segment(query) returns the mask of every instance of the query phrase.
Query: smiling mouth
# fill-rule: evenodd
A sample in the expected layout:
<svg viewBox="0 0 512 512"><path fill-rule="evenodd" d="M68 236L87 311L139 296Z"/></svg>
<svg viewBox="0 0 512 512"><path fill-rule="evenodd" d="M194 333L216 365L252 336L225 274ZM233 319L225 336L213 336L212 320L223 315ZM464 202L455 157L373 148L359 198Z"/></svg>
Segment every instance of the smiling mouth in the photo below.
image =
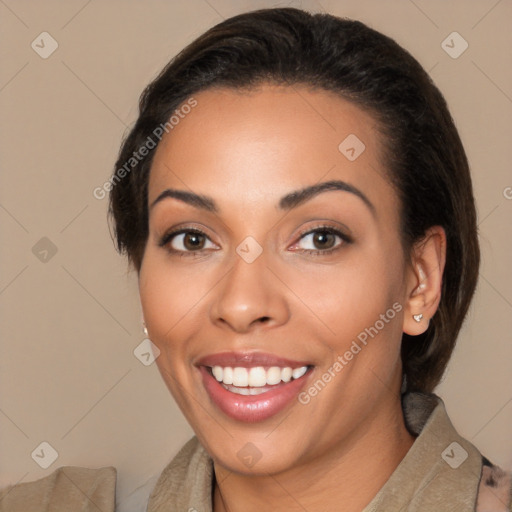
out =
<svg viewBox="0 0 512 512"><path fill-rule="evenodd" d="M287 408L292 407L294 402L298 402L298 395L305 385L313 371L314 366L305 362L297 362L281 358L268 354L256 354L224 353L206 357L198 362L197 367L202 377L202 383L214 407L228 417L239 422L250 423L262 422L278 414Z"/></svg>
<svg viewBox="0 0 512 512"><path fill-rule="evenodd" d="M264 394L274 389L281 384L285 384L298 379L305 375L308 370L309 366L303 366L295 368L274 366L266 368L262 366L258 366L249 368L243 367L232 367L228 366L224 367L216 365L212 367L207 367L210 373L221 385L225 389L233 393L246 396L252 396Z"/></svg>

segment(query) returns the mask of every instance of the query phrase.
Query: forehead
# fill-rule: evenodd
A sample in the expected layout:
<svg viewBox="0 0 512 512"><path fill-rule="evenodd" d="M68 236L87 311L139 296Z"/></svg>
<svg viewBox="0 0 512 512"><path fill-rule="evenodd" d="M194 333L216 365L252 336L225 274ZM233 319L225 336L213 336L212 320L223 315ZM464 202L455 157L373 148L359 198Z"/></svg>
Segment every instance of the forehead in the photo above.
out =
<svg viewBox="0 0 512 512"><path fill-rule="evenodd" d="M394 194L386 174L382 158L380 134L372 116L355 105L332 93L297 86L289 87L265 85L253 90L211 89L193 95L197 105L181 116L158 145L151 169L148 198L150 203L166 188L176 188L214 197L221 205L243 200L247 204L265 199L274 201L291 191L325 181L337 179L345 181L361 189L376 203L384 199L393 200Z"/></svg>

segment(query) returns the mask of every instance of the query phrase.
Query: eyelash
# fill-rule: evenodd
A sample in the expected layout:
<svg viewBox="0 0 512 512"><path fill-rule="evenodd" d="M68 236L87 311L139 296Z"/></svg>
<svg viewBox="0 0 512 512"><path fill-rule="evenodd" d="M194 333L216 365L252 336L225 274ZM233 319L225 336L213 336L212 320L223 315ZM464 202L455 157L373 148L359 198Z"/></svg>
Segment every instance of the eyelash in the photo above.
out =
<svg viewBox="0 0 512 512"><path fill-rule="evenodd" d="M341 231L331 226L321 225L311 229L302 231L299 235L298 241L292 245L295 245L308 235L321 231L338 237L341 239L341 243L332 248L321 250L300 249L296 251L316 256L328 255L338 250L344 245L353 243L353 239L349 236ZM181 234L185 234L194 233L205 237L211 241L209 237L202 231L196 228L182 228L166 233L161 239L158 244L159 247L167 247L175 237ZM194 251L188 251L176 250L169 247L166 249L171 253L182 257L187 256L197 257L201 255L202 250Z"/></svg>
<svg viewBox="0 0 512 512"><path fill-rule="evenodd" d="M308 235L318 232L324 232L336 236L341 239L340 243L329 249L319 249L315 250L307 249L298 249L297 252L306 253L313 256L325 256L333 253L341 249L345 245L353 243L353 239L343 232L338 229L328 225L320 225L313 228L302 231L299 235L299 239L294 245L298 243Z"/></svg>
<svg viewBox="0 0 512 512"><path fill-rule="evenodd" d="M187 227L174 230L167 233L162 237L158 244L161 248L168 246L167 249L171 254L180 256L181 257L197 257L202 255L201 250L195 251L187 251L177 250L170 247L170 242L176 237L182 234L191 234L189 233L197 234L203 236L210 241L210 239L202 230L195 228L185 228Z"/></svg>

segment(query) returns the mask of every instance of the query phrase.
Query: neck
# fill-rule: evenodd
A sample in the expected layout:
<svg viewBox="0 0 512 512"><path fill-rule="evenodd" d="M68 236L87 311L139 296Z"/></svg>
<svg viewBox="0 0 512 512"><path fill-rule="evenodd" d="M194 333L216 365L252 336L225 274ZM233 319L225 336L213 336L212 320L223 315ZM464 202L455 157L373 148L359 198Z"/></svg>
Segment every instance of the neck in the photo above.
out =
<svg viewBox="0 0 512 512"><path fill-rule="evenodd" d="M280 473L272 475L256 476L236 474L215 464L216 483L214 490L213 508L215 512L256 512L266 508L270 510L286 510L290 512L337 510L342 502L344 512L359 512L371 501L388 479L411 447L414 440L405 427L400 401L396 400L393 410L388 412L382 421L372 421L370 426L362 433L351 436L333 449L329 448L324 454L312 460Z"/></svg>

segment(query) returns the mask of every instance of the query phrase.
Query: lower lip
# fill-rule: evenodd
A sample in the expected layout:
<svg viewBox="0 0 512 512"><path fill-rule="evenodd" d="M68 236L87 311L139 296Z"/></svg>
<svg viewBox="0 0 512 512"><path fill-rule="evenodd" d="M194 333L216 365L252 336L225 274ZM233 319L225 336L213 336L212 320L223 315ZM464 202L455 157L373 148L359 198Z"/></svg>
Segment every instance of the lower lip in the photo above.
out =
<svg viewBox="0 0 512 512"><path fill-rule="evenodd" d="M225 389L210 373L206 367L201 366L199 369L202 375L204 386L212 401L228 416L238 421L249 423L254 423L263 421L279 413L297 397L309 374L309 370L301 378L277 385L267 392L257 395L242 395L231 392Z"/></svg>

